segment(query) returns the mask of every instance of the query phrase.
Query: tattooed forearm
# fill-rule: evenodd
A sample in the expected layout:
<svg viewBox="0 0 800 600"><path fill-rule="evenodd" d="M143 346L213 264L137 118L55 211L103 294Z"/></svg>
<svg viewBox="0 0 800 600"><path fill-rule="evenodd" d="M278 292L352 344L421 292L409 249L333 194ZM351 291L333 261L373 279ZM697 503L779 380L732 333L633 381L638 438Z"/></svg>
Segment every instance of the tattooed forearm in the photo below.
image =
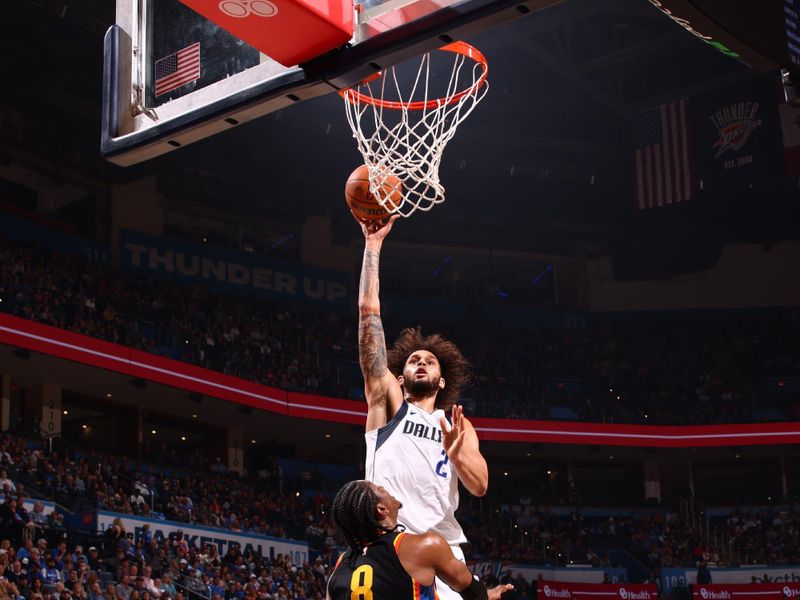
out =
<svg viewBox="0 0 800 600"><path fill-rule="evenodd" d="M383 377L387 372L387 355L384 332L380 316L379 287L379 260L380 252L372 248L366 248L364 252L359 291L359 359L362 372L365 377L376 378Z"/></svg>
<svg viewBox="0 0 800 600"><path fill-rule="evenodd" d="M368 298L377 299L379 291L379 253L371 250L365 250L363 260L360 283L360 296L362 300Z"/></svg>
<svg viewBox="0 0 800 600"><path fill-rule="evenodd" d="M387 373L387 356L384 332L380 316L375 314L362 315L359 321L359 359L361 368L364 375L379 378Z"/></svg>

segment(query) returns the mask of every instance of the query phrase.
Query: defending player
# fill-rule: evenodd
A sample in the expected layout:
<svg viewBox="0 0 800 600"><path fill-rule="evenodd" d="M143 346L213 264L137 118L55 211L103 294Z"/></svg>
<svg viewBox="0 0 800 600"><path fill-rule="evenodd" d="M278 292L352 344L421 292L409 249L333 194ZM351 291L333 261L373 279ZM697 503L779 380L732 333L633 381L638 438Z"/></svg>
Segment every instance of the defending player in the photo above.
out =
<svg viewBox="0 0 800 600"><path fill-rule="evenodd" d="M488 467L479 450L478 438L472 425L463 415L462 408L455 404L468 375L468 364L456 346L437 335L423 337L418 329L406 329L388 354L380 314L379 289L379 258L382 245L397 216L384 223L361 224L365 242L359 297L359 353L368 409L366 428L367 455L365 463L367 479L406 500L398 518L412 533L421 534L431 531L439 534L447 541L456 557L463 561L463 553L459 546L466 538L454 515L458 505L458 480L475 496L484 496L488 486ZM437 592L444 600L449 590L445 585L438 585ZM451 423L447 424L445 414L451 409Z"/></svg>
<svg viewBox="0 0 800 600"><path fill-rule="evenodd" d="M338 493L333 503L332 516L336 527L345 538L351 549L341 556L328 581L326 596L327 600L350 600L354 598L372 598L383 600L432 600L439 594L434 582L435 575L448 583L465 600L498 600L502 593L513 588L510 584L498 586L489 590L472 575L464 564L455 558L445 540L435 533L416 535L398 531L398 511L403 505L382 487L364 480L347 483Z"/></svg>

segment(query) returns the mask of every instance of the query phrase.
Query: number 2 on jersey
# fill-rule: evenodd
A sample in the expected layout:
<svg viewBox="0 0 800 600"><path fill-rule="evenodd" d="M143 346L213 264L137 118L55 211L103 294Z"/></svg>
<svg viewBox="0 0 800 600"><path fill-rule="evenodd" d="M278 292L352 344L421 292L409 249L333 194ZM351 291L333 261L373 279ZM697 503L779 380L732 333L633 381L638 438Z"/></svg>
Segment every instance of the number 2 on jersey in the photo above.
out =
<svg viewBox="0 0 800 600"><path fill-rule="evenodd" d="M442 450L441 453L444 458L437 463L435 471L440 477L444 478L448 478L448 472L445 468L449 462L449 458L447 455L445 450Z"/></svg>
<svg viewBox="0 0 800 600"><path fill-rule="evenodd" d="M351 591L351 600L373 600L372 586L373 582L373 568L369 565L361 565L353 572L350 583Z"/></svg>

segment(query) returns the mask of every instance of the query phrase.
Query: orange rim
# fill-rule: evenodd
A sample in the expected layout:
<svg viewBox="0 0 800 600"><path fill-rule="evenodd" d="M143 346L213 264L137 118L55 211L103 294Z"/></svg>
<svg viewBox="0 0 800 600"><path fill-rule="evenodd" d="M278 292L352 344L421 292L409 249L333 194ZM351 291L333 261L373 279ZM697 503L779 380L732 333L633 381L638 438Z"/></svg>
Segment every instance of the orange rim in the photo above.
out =
<svg viewBox="0 0 800 600"><path fill-rule="evenodd" d="M438 49L440 50L462 55L473 60L480 65L482 71L478 79L469 87L446 99L440 98L424 101L405 102L395 101L387 101L363 94L354 87L339 91L340 95L348 102L355 105L366 103L382 108L396 110L419 110L434 109L444 105L457 103L464 97L471 94L485 84L488 74L488 62L481 52L466 42L455 41ZM383 76L383 72L378 72L362 80L358 85L375 80Z"/></svg>

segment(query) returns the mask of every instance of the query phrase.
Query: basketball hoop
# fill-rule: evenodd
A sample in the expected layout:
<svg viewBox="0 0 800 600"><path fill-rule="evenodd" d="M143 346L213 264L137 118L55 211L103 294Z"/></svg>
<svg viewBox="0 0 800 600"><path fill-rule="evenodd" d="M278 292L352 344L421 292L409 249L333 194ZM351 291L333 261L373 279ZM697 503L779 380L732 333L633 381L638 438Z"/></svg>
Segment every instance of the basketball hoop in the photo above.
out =
<svg viewBox="0 0 800 600"><path fill-rule="evenodd" d="M449 82L440 97L430 98L435 77L431 75L431 53L423 54L409 93L403 93L396 68L391 67L339 93L344 98L347 117L369 173L370 191L388 211L407 217L417 210L427 211L444 200L444 189L439 180L439 169L444 149L459 125L483 98L488 90L488 62L481 52L463 41L457 41L438 49L455 55ZM402 181L403 199L396 207L382 192L391 176ZM471 68L463 68L468 58L474 63Z"/></svg>

